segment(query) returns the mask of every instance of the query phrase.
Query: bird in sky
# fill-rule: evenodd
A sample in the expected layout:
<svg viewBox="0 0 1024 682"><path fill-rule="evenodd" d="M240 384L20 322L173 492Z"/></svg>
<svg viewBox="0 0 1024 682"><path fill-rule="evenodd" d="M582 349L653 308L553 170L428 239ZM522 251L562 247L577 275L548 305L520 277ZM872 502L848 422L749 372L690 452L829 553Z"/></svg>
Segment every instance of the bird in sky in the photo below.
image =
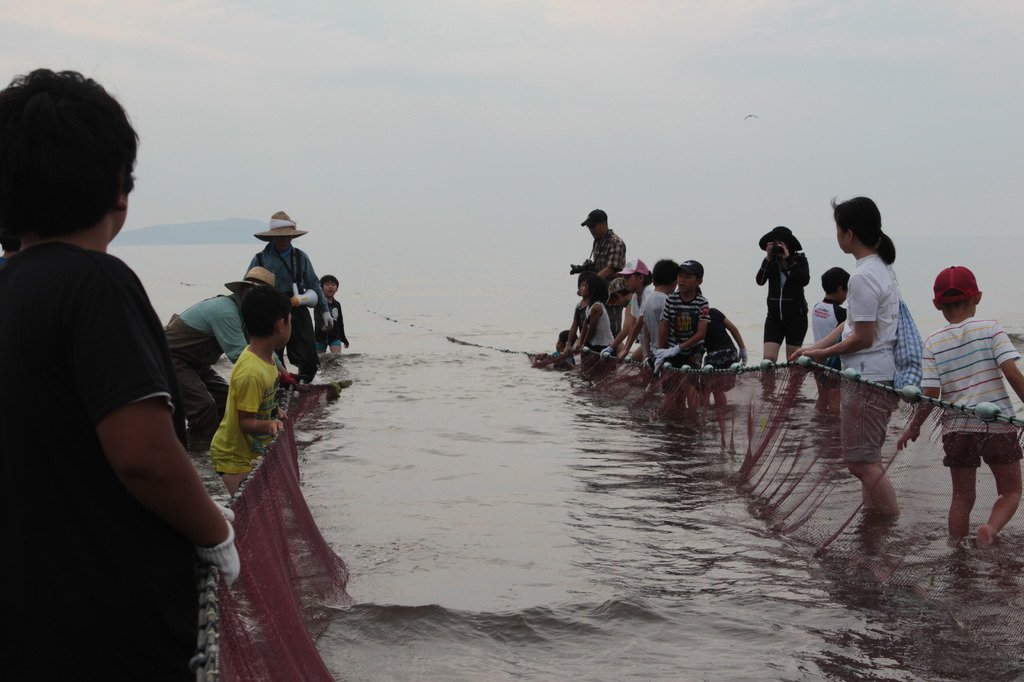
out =
<svg viewBox="0 0 1024 682"><path fill-rule="evenodd" d="M744 119L745 120L752 118L760 118L756 115L752 114L749 114L745 116Z"/></svg>

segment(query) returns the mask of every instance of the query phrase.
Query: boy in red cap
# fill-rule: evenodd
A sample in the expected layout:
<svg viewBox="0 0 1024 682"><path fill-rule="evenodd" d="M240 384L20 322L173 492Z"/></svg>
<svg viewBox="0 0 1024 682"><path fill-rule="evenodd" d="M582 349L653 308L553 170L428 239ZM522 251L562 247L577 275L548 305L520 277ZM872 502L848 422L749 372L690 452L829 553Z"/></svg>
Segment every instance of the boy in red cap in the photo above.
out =
<svg viewBox="0 0 1024 682"><path fill-rule="evenodd" d="M1004 383L1004 377L1019 397L1024 401L1024 377L1014 362L1021 357L998 321L974 317L982 296L973 273L964 266L952 266L941 271L935 280L933 303L949 323L926 338L922 360L922 392L927 396L972 407L984 402L995 404L1003 416L1014 417L1014 411ZM944 465L950 468L953 490L948 522L951 537L956 539L968 536L971 511L975 501L976 471L983 459L995 477L998 495L987 522L978 527L976 543L980 548L990 545L999 531L1014 515L1021 497L1021 448L1015 428L1004 422L985 423L947 410L940 419L943 429ZM932 410L932 404L921 404L896 445L899 450L919 436L920 427Z"/></svg>

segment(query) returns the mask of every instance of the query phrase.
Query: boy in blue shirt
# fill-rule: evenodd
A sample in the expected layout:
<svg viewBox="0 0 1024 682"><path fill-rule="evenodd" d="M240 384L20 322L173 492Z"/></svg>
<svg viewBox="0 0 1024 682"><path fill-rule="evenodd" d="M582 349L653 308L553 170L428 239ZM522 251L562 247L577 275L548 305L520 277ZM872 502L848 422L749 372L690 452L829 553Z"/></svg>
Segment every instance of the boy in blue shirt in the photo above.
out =
<svg viewBox="0 0 1024 682"><path fill-rule="evenodd" d="M334 276L329 274L321 277L320 283L328 305L328 310L333 321L333 326L329 326L325 320L323 325L319 326L316 336L317 352L324 352L329 349L331 353L340 353L342 344L347 349L350 344L345 334L343 317L340 303L335 297L339 288L339 280Z"/></svg>

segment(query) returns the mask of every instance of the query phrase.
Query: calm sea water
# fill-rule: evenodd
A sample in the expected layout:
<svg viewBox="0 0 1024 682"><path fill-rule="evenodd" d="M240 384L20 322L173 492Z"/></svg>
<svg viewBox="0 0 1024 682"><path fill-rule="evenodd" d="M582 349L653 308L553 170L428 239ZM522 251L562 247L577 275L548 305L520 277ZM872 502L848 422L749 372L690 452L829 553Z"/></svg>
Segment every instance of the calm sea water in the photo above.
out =
<svg viewBox="0 0 1024 682"><path fill-rule="evenodd" d="M354 607L338 614L318 643L323 656L338 679L397 680L839 679L1018 679L1024 668L996 647L980 646L958 630L949 615L900 592L862 581L812 558L808 549L774 534L752 512L750 500L723 479L735 466L685 424L639 421L620 406L596 398L567 374L532 370L525 356L451 344L445 336L512 350L549 351L559 330L568 326L576 283L565 273L572 258L523 245L492 254L382 254L337 265L313 251L317 271L339 274L346 329L353 347L323 370L324 378L354 380L326 417L299 433L305 493L324 535L350 567ZM222 290L222 282L241 276L255 246L129 247L111 249L139 273L162 319ZM738 323L756 360L765 294L752 283L759 257L724 244L680 239L688 247L673 258L696 257L708 268L704 289L710 301ZM1024 323L1014 298L1017 267L1004 240L1002 250L989 254L977 243L959 251L959 263L974 266L986 293L983 311L1019 332ZM924 331L941 323L929 304L931 277L950 262L940 245L903 242L897 267L904 293ZM814 273L853 262L824 239L805 242Z"/></svg>

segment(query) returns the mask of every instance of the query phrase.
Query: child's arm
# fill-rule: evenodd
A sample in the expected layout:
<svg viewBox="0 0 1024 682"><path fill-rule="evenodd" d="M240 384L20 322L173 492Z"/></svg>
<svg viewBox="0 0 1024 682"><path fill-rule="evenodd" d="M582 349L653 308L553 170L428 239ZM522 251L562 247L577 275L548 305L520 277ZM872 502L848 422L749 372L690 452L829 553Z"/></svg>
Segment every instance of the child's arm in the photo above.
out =
<svg viewBox="0 0 1024 682"><path fill-rule="evenodd" d="M737 327L727 318L723 316L723 325L732 337L737 345L738 353L739 356L745 363L747 359L747 355L745 345L741 335Z"/></svg>
<svg viewBox="0 0 1024 682"><path fill-rule="evenodd" d="M634 321L625 340L624 344L618 354L618 358L625 358L628 354L638 336L641 332L644 324L642 317L638 317Z"/></svg>
<svg viewBox="0 0 1024 682"><path fill-rule="evenodd" d="M575 315L574 316L573 321L569 329L569 333L567 341L568 346L570 349L574 346L577 339L577 332L579 328L579 325Z"/></svg>
<svg viewBox="0 0 1024 682"><path fill-rule="evenodd" d="M625 318L619 332L616 336L611 344L612 349L618 348L621 343L627 339L630 335L635 322L632 312L632 307L628 304L625 308ZM632 341L626 345L627 350L631 345Z"/></svg>
<svg viewBox="0 0 1024 682"><path fill-rule="evenodd" d="M659 321L659 329L656 347L660 349L665 347L668 341L669 325L668 320L663 319Z"/></svg>
<svg viewBox="0 0 1024 682"><path fill-rule="evenodd" d="M603 312L600 304L596 303L591 306L589 313L588 320L585 324L583 336L581 338L581 347L587 344L596 330L597 323Z"/></svg>
<svg viewBox="0 0 1024 682"><path fill-rule="evenodd" d="M816 362L820 362L829 356L838 354L835 349L841 344L836 343L843 331L843 325L839 325L825 337L812 345L798 349L787 360L792 362L802 355L806 355ZM872 327L872 339L874 332L874 322L868 323L855 323L856 325L865 324L870 324ZM822 349L827 349L828 352L823 352ZM846 339L842 340L845 344ZM816 359L820 356L821 360Z"/></svg>
<svg viewBox="0 0 1024 682"><path fill-rule="evenodd" d="M238 410L238 420L239 428L244 434L254 436L260 436L265 435L276 436L278 432L283 426L283 422L279 419L262 420L258 418L256 413Z"/></svg>
<svg viewBox="0 0 1024 682"><path fill-rule="evenodd" d="M897 451L902 450L910 442L916 441L920 434L920 427L931 413L935 406L930 403L919 403L915 408L912 418L897 442ZM938 399L941 394L939 388L933 388L929 387L922 390L922 395L932 398Z"/></svg>
<svg viewBox="0 0 1024 682"><path fill-rule="evenodd" d="M684 351L694 346L705 339L708 324L708 320L701 319L698 323L697 329L693 336L680 344L679 345L680 350Z"/></svg>
<svg viewBox="0 0 1024 682"><path fill-rule="evenodd" d="M586 342L585 339L589 338L589 330L590 320L585 320L580 331L580 335L577 339L573 347L573 351L580 351Z"/></svg>
<svg viewBox="0 0 1024 682"><path fill-rule="evenodd" d="M341 341L345 348L349 348L349 342L346 335L344 326L343 311L338 300L338 308L337 306L338 317L335 323L335 334L340 342Z"/></svg>
<svg viewBox="0 0 1024 682"><path fill-rule="evenodd" d="M1024 375L1017 366L1015 359L1009 359L1000 364L999 367L1007 381L1021 400L1024 401Z"/></svg>
<svg viewBox="0 0 1024 682"><path fill-rule="evenodd" d="M107 460L118 479L134 498L197 546L210 547L224 542L229 536L229 526L223 515L206 491L184 449L176 436L167 401L161 397L153 397L124 405L103 417L96 425L96 432Z"/></svg>

